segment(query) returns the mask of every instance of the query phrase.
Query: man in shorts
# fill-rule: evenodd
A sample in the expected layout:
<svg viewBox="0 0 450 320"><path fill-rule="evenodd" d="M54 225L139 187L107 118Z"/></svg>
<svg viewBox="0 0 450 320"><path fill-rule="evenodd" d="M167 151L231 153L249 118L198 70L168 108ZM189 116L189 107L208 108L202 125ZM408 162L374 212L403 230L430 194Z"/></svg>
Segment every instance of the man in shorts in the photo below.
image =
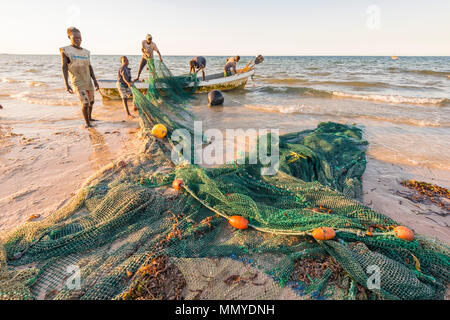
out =
<svg viewBox="0 0 450 320"><path fill-rule="evenodd" d="M147 62L149 58L152 65L154 56L154 51L156 51L158 55L161 62L163 62L160 51L156 45L152 40L152 36L149 34L146 35L146 40L142 40L142 48L141 50L143 54L139 68L137 78L133 81L139 81L140 76ZM154 64L152 70L153 75L154 77Z"/></svg>
<svg viewBox="0 0 450 320"><path fill-rule="evenodd" d="M132 69L128 68L129 62L128 58L122 55L121 60L122 65L118 72L118 77L117 81L116 86L122 99L123 104L127 114L130 119L135 117L129 112L128 105L128 96L132 96L131 85L132 87L131 74L131 70ZM136 106L135 109L136 111Z"/></svg>
<svg viewBox="0 0 450 320"><path fill-rule="evenodd" d="M94 101L94 85L96 90L99 90L99 86L95 77L93 69L90 62L90 52L87 50L81 47L82 38L81 33L76 27L67 28L67 35L71 42L72 45L60 48L62 65L62 71L67 91L71 94L77 93L82 106L82 111L85 122L85 128L92 127L91 122L95 121L92 117L92 112ZM70 77L73 88L69 85L68 78Z"/></svg>

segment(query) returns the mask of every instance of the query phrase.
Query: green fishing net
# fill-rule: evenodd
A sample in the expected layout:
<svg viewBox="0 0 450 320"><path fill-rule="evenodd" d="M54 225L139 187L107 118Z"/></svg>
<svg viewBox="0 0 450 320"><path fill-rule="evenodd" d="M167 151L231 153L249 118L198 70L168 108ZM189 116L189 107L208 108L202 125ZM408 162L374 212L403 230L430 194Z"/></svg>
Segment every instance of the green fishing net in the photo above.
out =
<svg viewBox="0 0 450 320"><path fill-rule="evenodd" d="M362 194L361 179L365 169L366 143L359 128L330 122L320 124L316 129L280 136L280 169L274 177L261 175L262 164L229 164L207 169L196 165L175 166L172 162L170 138L156 139L147 132L155 123L162 123L172 130L187 127L191 115L185 109L191 96L189 92L178 90L186 86L180 79L158 70L154 80L150 71L149 90L145 95L133 89L135 100L140 112L142 148L139 153L129 158L119 159L90 177L73 198L45 220L28 223L0 236L0 299L137 299L145 292L152 299L323 299L443 299L450 279L450 250L446 244L417 235L414 241L408 242L393 236L392 228L398 225L395 221L364 206L358 200ZM330 227L336 229L336 238L326 241L316 241L309 233L319 227ZM236 215L245 217L251 226L245 230L233 229L226 218ZM183 179L185 188L177 192L171 186L173 179ZM374 271L379 273L381 282L375 286L372 277ZM160 70L167 70L163 63L158 63Z"/></svg>

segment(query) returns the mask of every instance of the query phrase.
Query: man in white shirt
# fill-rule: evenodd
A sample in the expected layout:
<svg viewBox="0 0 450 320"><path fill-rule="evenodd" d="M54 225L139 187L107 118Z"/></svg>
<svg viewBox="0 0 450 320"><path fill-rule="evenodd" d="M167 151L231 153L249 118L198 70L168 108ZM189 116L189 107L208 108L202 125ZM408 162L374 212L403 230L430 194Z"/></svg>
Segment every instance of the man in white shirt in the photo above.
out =
<svg viewBox="0 0 450 320"><path fill-rule="evenodd" d="M92 112L94 101L94 88L99 91L99 87L93 69L90 62L90 52L87 50L81 47L82 38L81 33L76 27L67 28L67 35L71 42L71 45L60 48L63 75L67 91L71 94L76 93L80 100L82 107L82 112L86 123L85 127L88 128L92 126L90 122L95 121L92 117ZM70 78L73 89L69 84L68 79Z"/></svg>

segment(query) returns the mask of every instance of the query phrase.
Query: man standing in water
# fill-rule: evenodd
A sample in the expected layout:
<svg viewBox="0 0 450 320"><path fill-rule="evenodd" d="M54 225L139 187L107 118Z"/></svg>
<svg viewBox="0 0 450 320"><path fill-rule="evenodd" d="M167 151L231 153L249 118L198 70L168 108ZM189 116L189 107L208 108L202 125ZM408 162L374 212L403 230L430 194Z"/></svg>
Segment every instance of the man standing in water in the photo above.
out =
<svg viewBox="0 0 450 320"><path fill-rule="evenodd" d="M142 71L147 63L147 60L151 58L150 63L153 64L154 51L156 51L158 55L161 62L163 62L160 51L159 50L156 45L152 40L152 36L149 34L146 35L146 40L142 41L142 48L141 50L143 54L139 68L137 78L133 81L139 81L140 76ZM154 77L154 65L152 65L152 71Z"/></svg>
<svg viewBox="0 0 450 320"><path fill-rule="evenodd" d="M92 126L90 122L95 121L92 117L92 112L94 101L94 86L97 91L99 88L93 69L90 63L90 53L88 50L81 48L81 44L82 40L81 33L76 27L67 28L67 33L68 37L71 41L71 45L66 47L60 48L62 65L62 71L67 90L71 94L76 92L82 105L82 112L86 123L85 127L88 128ZM73 87L73 89L69 84L68 80L69 76ZM94 84L91 83L93 79Z"/></svg>

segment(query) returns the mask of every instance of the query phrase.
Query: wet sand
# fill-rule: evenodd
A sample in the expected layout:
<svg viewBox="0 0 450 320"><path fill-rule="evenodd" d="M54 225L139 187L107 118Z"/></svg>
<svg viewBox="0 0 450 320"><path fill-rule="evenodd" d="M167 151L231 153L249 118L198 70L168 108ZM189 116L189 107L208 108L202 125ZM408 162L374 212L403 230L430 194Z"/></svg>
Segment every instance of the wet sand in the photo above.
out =
<svg viewBox="0 0 450 320"><path fill-rule="evenodd" d="M74 117L62 119L58 121L41 121L35 124L23 123L0 125L0 174L2 178L0 184L0 233L26 222L31 215L38 215L40 220L46 217L72 197L86 179L102 167L123 155L134 153L139 144L136 137L139 127L137 120L125 121L125 114L119 102L107 106L101 105L94 106L93 117L101 121L95 122L95 127L87 130L82 128L83 121L79 107L65 107ZM14 107L10 105L4 108Z"/></svg>

